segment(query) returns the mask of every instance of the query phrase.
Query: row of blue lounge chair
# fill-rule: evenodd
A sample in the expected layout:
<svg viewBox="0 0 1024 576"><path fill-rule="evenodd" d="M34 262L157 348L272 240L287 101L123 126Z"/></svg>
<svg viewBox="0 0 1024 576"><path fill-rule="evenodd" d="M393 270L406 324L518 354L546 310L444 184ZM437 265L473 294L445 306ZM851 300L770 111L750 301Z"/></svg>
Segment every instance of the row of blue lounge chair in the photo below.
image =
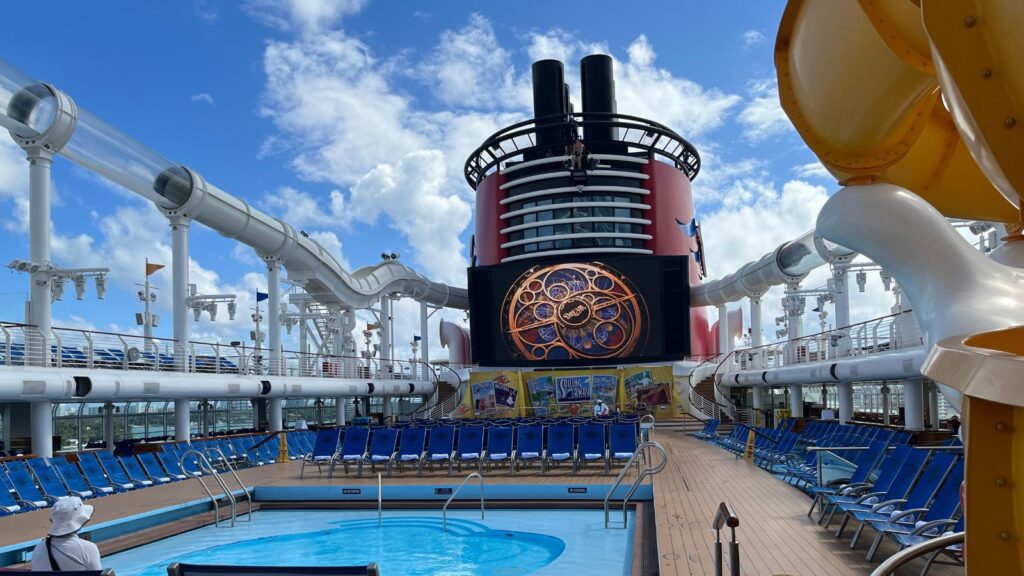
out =
<svg viewBox="0 0 1024 576"><path fill-rule="evenodd" d="M159 444L161 450L137 452L118 456L107 450L79 452L77 462L72 462L63 456L9 460L0 467L0 515L33 510L51 505L57 498L70 495L88 499L177 481L204 474L201 466L192 450L202 453L212 465L222 465L226 461L234 465L260 466L277 462L279 454L279 441L276 435L260 445L261 435L248 435L197 441ZM306 431L288 432L288 455L291 460L303 459L312 451L313 433Z"/></svg>
<svg viewBox="0 0 1024 576"><path fill-rule="evenodd" d="M882 542L890 538L902 549L948 532L963 531L964 519L960 513L959 489L964 477L962 446L955 437L938 445L909 446L910 432L882 428L839 424L833 421L813 421L799 434L792 431L794 420L783 420L776 429L760 429L755 446L755 457L761 466L812 496L809 517L818 507L818 522L828 528L837 514L841 522L834 536L841 537L850 521L858 524L849 546L854 550L864 531L874 531L875 537L867 553L867 560L873 560ZM714 432L718 425L709 425L696 435L737 453L746 448L747 428L739 425L730 436L720 437ZM961 563L959 547L950 547L940 552L954 563Z"/></svg>
<svg viewBox="0 0 1024 576"><path fill-rule="evenodd" d="M339 463L347 474L352 466L359 476L367 463L375 473L377 466L383 466L389 477L395 465L402 471L406 467L414 467L420 476L425 468L432 472L435 466L446 466L448 475L464 466L475 466L479 473L501 466L513 475L520 469L537 464L543 476L549 468L563 464L570 465L574 475L589 463L603 463L605 474L609 474L613 463L629 460L638 447L638 429L635 423L608 424L592 422L577 426L567 423L551 425L491 426L464 425L458 428L448 425L399 429L354 427L318 430L312 453L304 460L300 478L307 466L316 466L319 472L325 465L331 478Z"/></svg>

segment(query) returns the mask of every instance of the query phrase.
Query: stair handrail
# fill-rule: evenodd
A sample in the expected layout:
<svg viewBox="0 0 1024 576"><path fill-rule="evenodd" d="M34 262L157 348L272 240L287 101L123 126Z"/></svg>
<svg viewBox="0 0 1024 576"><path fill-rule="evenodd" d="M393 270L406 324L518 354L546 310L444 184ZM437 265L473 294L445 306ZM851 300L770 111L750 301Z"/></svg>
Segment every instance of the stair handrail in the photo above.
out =
<svg viewBox="0 0 1024 576"><path fill-rule="evenodd" d="M661 453L662 458L657 466L652 466L649 457L647 461L647 466L639 473L623 499L623 524L620 528L626 528L628 519L627 513L629 501L645 477L649 477L661 472L667 466L668 460L667 452L657 441L647 441L640 444L620 472L611 486L603 502L605 525L606 530L610 527L610 500L615 491L621 484L626 473L640 455L650 448L654 448Z"/></svg>
<svg viewBox="0 0 1024 576"><path fill-rule="evenodd" d="M484 481L483 476L477 472L473 472L466 476L457 488L453 492L444 505L442 511L443 530L447 532L446 515L447 509L450 504L469 480L475 477L479 479L480 493L480 503L481 519L484 519L485 515Z"/></svg>
<svg viewBox="0 0 1024 576"><path fill-rule="evenodd" d="M688 377L689 391L688 396L690 401L701 413L710 418L720 419L720 409L714 399L708 399L697 391L696 385L707 376L700 376L695 384L695 376L707 370L720 355L716 354L705 359L692 370Z"/></svg>
<svg viewBox="0 0 1024 576"><path fill-rule="evenodd" d="M236 500L226 484L211 464L209 460L204 453L194 448L190 448L179 456L179 464L183 471L187 472L186 463L186 459L190 454L194 454L198 465L200 469L198 472L209 473L215 480L230 503L231 519L231 526L234 527L236 515ZM216 499L203 480L201 474L193 474L203 487L204 490L210 498L214 505L215 513L215 526L219 526L219 506Z"/></svg>
<svg viewBox="0 0 1024 576"><path fill-rule="evenodd" d="M207 452L217 452L227 471L229 471L239 486L245 496L247 505L247 521L252 521L252 496L247 488L241 480L232 464L223 451L217 447L209 447L204 450Z"/></svg>
<svg viewBox="0 0 1024 576"><path fill-rule="evenodd" d="M739 421L737 410L738 407L729 399L728 395L723 392L719 386L718 374L720 369L734 356L740 351L735 349L723 355L722 361L717 364L712 376L714 377L713 384L716 393L721 395L721 398L726 402L725 404L719 403L717 398L714 399L715 403L721 406L725 409L726 413L735 421Z"/></svg>
<svg viewBox="0 0 1024 576"><path fill-rule="evenodd" d="M904 549L892 555L883 562L872 572L870 576L888 576L895 573L896 569L925 554L938 552L951 545L962 544L965 540L965 532L961 531L946 535L937 537ZM934 560L934 556L927 561L922 574L926 572Z"/></svg>

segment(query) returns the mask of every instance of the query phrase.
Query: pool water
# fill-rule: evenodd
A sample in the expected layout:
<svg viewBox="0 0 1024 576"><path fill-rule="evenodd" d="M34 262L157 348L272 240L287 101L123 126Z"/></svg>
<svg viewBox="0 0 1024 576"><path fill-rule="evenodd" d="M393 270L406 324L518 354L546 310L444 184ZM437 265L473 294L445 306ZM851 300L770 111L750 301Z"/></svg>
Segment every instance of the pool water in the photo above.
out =
<svg viewBox="0 0 1024 576"><path fill-rule="evenodd" d="M167 565L176 561L185 563L300 566L361 565L376 561L384 576L401 575L504 576L577 573L628 574L632 551L632 516L628 529L604 529L601 510L491 510L482 521L478 511L461 510L448 513L448 531L443 530L440 514L430 511L387 511L379 527L375 511L299 510L257 512L252 523L239 521L235 528L210 526L104 558L103 567L113 568L119 576L165 576Z"/></svg>

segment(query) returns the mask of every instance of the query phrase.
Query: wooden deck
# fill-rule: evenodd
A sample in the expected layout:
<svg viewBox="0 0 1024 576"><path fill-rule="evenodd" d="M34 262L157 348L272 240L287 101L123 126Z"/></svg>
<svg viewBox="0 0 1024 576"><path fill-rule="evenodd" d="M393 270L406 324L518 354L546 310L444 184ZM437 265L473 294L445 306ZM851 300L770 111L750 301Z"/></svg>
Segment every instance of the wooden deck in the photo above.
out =
<svg viewBox="0 0 1024 576"><path fill-rule="evenodd" d="M866 530L856 550L849 550L848 545L854 530L848 527L843 539L839 540L806 515L811 500L804 493L778 480L763 470L715 446L675 431L655 431L653 438L664 446L669 455L669 466L654 479L654 504L661 575L702 575L715 573L711 551L716 536L710 527L720 501L728 501L741 521L736 535L740 545L740 564L743 576L773 576L783 574L798 576L861 576L870 574L877 565L863 559L875 534ZM964 574L963 568L936 566L929 572L929 576L948 576ZM877 558L881 559L896 551L896 547L888 543L881 548ZM921 567L920 561L916 561L899 574L918 574ZM723 529L722 542L728 541L728 531Z"/></svg>
<svg viewBox="0 0 1024 576"><path fill-rule="evenodd" d="M669 466L654 479L654 510L661 575L714 574L711 553L715 532L709 528L719 502L728 500L740 517L739 540L743 576L785 575L806 576L865 576L878 565L863 560L873 535L864 535L857 550L848 549L849 536L840 541L805 515L811 501L805 494L725 451L677 431L655 431L653 438L665 447L669 455ZM206 497L197 482L190 480L92 500L96 508L92 524L115 520ZM308 468L306 479L299 480L300 464L295 462L238 471L247 486L294 485L375 485L377 476L336 475L332 481ZM592 484L613 482L614 476L605 476L595 466L574 477L561 469L542 477L536 469L523 471L513 477L496 470L485 475L488 484ZM49 527L49 510L40 510L0 519L0 547L41 537ZM99 544L104 555L212 521L211 514L178 523ZM455 473L450 479L441 471L418 478L414 472L396 473L387 484L456 484L466 473ZM962 568L934 567L931 576L951 576L963 574ZM879 559L891 554L896 548L889 543L879 552ZM916 562L902 574L918 574L920 563Z"/></svg>

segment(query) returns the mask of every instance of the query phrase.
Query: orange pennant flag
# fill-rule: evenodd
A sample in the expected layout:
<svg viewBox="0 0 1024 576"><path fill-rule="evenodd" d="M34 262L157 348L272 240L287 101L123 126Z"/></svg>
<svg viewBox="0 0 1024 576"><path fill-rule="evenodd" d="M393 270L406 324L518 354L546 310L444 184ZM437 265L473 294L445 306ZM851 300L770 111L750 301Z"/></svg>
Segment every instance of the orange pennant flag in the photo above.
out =
<svg viewBox="0 0 1024 576"><path fill-rule="evenodd" d="M146 276L149 276L161 269L165 268L166 265L149 263L147 261L146 266Z"/></svg>

